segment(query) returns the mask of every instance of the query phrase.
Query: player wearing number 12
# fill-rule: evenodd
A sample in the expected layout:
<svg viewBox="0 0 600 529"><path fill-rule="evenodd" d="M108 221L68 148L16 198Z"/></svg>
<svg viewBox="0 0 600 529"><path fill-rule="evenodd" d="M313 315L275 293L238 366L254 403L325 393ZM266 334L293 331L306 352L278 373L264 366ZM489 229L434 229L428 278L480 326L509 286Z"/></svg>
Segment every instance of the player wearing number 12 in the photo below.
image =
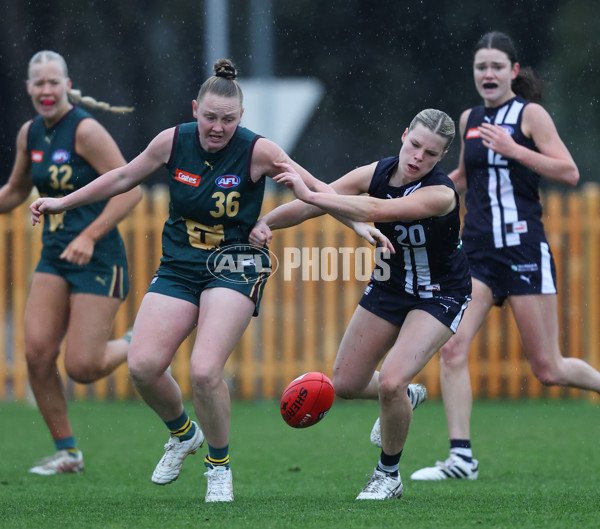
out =
<svg viewBox="0 0 600 529"><path fill-rule="evenodd" d="M163 254L159 268L143 300L134 325L128 362L133 382L143 398L164 422L171 435L152 477L154 484L167 485L178 478L184 459L198 450L207 440L208 454L204 461L208 483L205 501L210 502L233 502L232 474L229 463L230 397L223 375L225 363L252 318L258 311L261 295L268 273L251 258L242 259L243 267L217 274L209 266L215 253L228 252L227 257L237 263L237 256L251 254L248 238L262 206L265 176L273 177L280 172L279 163L291 163L312 190L334 192L297 164L276 144L240 126L243 112L243 97L232 62L222 58L214 66L215 74L205 81L192 105L195 122L175 126L158 134L141 154L124 167L108 172L84 188L62 199L40 199L31 205L33 223L44 213L55 213L125 192L162 167L169 170L170 213L163 230ZM181 391L173 377L166 370L178 348L195 327L196 335L190 361L194 406L199 425L192 421L183 407ZM364 223L352 223L355 230L371 242L384 240L379 231Z"/></svg>

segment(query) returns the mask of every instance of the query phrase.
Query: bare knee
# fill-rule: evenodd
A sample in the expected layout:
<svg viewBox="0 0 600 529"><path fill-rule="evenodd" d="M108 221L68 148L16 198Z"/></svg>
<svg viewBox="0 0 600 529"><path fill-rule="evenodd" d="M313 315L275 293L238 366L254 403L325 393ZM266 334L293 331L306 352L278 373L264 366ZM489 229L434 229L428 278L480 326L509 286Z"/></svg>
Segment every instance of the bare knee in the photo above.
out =
<svg viewBox="0 0 600 529"><path fill-rule="evenodd" d="M407 391L409 380L405 380L396 374L390 376L384 372L380 372L378 390L380 403L388 403L397 401L401 398L407 398Z"/></svg>
<svg viewBox="0 0 600 529"><path fill-rule="evenodd" d="M151 355L145 355L139 358L135 355L130 355L128 358L128 367L130 377L135 387L138 388L146 387L163 374L166 369L163 369L153 361L149 361L148 359Z"/></svg>
<svg viewBox="0 0 600 529"><path fill-rule="evenodd" d="M221 372L217 372L205 366L201 366L197 367L192 367L190 373L192 386L194 390L194 394L199 396L208 395L215 391L222 383L223 380Z"/></svg>
<svg viewBox="0 0 600 529"><path fill-rule="evenodd" d="M565 378L559 365L557 365L543 360L541 361L534 361L530 362L532 370L537 379L544 385L550 386L551 385L565 385Z"/></svg>
<svg viewBox="0 0 600 529"><path fill-rule="evenodd" d="M25 354L29 377L34 378L46 378L55 375L57 371L56 361L60 351L57 349L53 351L45 347L30 343L28 343L26 347L26 352Z"/></svg>
<svg viewBox="0 0 600 529"><path fill-rule="evenodd" d="M105 375L105 368L98 362L94 361L90 362L81 360L76 358L74 359L67 355L65 359L65 365L66 371L69 377L76 382L83 384L93 383L101 378Z"/></svg>
<svg viewBox="0 0 600 529"><path fill-rule="evenodd" d="M364 388L365 387L359 387L347 377L342 373L338 373L334 372L332 378L332 382L334 390L336 396L345 399L353 399L357 397Z"/></svg>
<svg viewBox="0 0 600 529"><path fill-rule="evenodd" d="M455 336L444 344L440 350L441 356L441 361L443 368L451 370L460 369L468 365L468 356L469 344L463 342Z"/></svg>
<svg viewBox="0 0 600 529"><path fill-rule="evenodd" d="M334 373L332 377L332 383L334 388L334 392L336 396L344 399L348 399L352 398L350 389L345 382L343 377L335 373Z"/></svg>

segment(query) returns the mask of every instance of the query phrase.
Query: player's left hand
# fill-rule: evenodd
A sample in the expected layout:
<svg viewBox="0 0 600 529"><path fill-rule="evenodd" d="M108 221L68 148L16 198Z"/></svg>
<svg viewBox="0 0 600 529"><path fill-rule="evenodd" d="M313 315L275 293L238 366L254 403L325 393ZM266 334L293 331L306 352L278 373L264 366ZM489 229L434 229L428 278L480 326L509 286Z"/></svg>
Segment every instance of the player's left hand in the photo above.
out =
<svg viewBox="0 0 600 529"><path fill-rule="evenodd" d="M299 200L304 200L311 192L300 175L291 164L283 162L275 164L282 169L282 172L273 177L273 180L278 183L282 183L291 189Z"/></svg>

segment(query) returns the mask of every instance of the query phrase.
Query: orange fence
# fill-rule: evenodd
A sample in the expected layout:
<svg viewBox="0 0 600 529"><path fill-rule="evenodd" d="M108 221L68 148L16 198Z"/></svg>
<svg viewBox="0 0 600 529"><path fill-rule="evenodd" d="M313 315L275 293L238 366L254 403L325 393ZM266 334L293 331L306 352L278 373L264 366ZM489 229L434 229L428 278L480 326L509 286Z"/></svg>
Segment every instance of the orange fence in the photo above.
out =
<svg viewBox="0 0 600 529"><path fill-rule="evenodd" d="M277 398L288 382L303 372L317 370L330 374L340 339L361 295L371 269L373 253L353 232L327 215L276 233L270 250L278 259L278 269L269 280L263 297L260 316L253 321L227 364L226 376L234 398ZM582 358L600 368L600 193L596 186L586 186L579 191L566 194L551 192L544 196L545 220L549 240L557 265L559 294L558 299L561 347L564 355ZM39 255L41 227L30 227L27 203L11 213L0 217L0 257L4 270L0 277L0 400L23 400L29 394L24 356L24 312L30 280ZM521 343L510 308L492 310L472 346L470 368L474 397L479 398L499 398L578 397L585 393L578 390L542 386L534 377L523 354ZM141 300L159 262L162 225L168 213L168 198L166 189L157 187L146 191L144 201L119 225L126 244L130 266L131 290L115 321L114 336L120 336L132 325ZM123 364L108 378L88 386L66 381L62 360L59 364L69 396L76 398L118 399L138 398ZM172 373L179 383L186 398L191 397L188 364L193 335L181 346L172 363ZM431 398L440 397L439 358L437 354L417 379L426 384ZM264 209L268 210L291 198L287 195L266 196Z"/></svg>

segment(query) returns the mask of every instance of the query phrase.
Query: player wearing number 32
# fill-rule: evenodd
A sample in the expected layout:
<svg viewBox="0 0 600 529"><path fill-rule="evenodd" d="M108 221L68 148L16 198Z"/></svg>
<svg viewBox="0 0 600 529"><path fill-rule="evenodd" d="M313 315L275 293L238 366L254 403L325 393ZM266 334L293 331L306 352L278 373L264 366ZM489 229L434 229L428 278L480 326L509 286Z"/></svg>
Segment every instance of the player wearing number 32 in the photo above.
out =
<svg viewBox="0 0 600 529"><path fill-rule="evenodd" d="M243 270L233 269L228 277L211 273L209 258L216 251L228 251L232 262L237 262L237 255L249 254L248 236L261 210L266 176L273 177L281 171L276 162L286 162L292 165L311 189L334 192L291 160L278 145L240 126L243 112L243 97L232 62L222 58L214 66L215 74L204 82L192 107L196 121L175 126L159 133L141 154L124 167L108 172L84 188L61 199L39 199L31 205L32 221L37 222L42 214L59 212L126 192L162 167L169 170L170 214L164 226L161 263L142 302L134 325L128 362L132 380L145 401L164 422L170 433L169 441L152 477L154 484L165 485L177 479L186 456L196 452L207 440L208 452L205 463L208 482L206 502L233 501L232 475L229 465L230 398L223 374L225 363L258 308L268 271L266 264L250 259L244 260ZM191 420L184 409L180 387L166 370L179 346L195 327L197 331L190 362L194 409L200 425ZM371 242L383 240L379 232L365 223L354 223L353 227Z"/></svg>
<svg viewBox="0 0 600 529"><path fill-rule="evenodd" d="M82 472L85 466L69 421L63 387L57 364L61 343L66 336L64 363L68 376L79 383L91 383L109 374L126 359L129 344L124 339L110 340L114 318L128 291L128 276L125 249L116 226L143 197L138 187L121 197L72 210L67 214L47 217L43 228L41 257L32 277L25 313L25 350L29 381L39 409L54 441L55 453L43 459L30 469L31 473L42 475ZM83 102L87 106L118 113L133 110L126 107L114 107L73 90L64 58L56 52L44 50L33 55L28 66L27 92L38 115L21 126L17 136L15 161L8 181L0 190L0 213L6 213L26 201L35 185L41 196L63 196L93 180L103 173L126 163L115 142L105 128L88 113L70 102Z"/></svg>
<svg viewBox="0 0 600 529"><path fill-rule="evenodd" d="M355 169L332 184L338 195L310 191L292 167L288 166L274 179L291 187L299 200L280 206L263 217L253 232L251 241L259 242L270 237L270 230L284 227L325 212L359 221L374 221L377 228L392 241L395 250L385 268L378 264L341 341L333 370L333 383L336 394L343 398L379 399L382 449L377 467L357 500L380 500L401 497L403 489L399 468L400 457L407 437L412 414L412 406L407 391L409 384L444 343L455 333L470 298L471 284L467 260L460 246L459 198L451 179L436 165L446 153L455 133L454 123L445 113L434 109L426 109L417 114L402 136L402 146L399 154ZM375 371L383 358L380 372ZM365 193L372 196L350 196Z"/></svg>

